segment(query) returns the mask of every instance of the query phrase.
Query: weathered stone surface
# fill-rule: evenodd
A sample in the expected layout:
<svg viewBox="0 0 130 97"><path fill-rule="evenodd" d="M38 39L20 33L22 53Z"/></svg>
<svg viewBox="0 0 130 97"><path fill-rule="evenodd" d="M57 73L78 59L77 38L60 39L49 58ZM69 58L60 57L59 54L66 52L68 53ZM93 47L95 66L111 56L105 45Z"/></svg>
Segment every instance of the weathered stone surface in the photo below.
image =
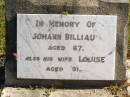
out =
<svg viewBox="0 0 130 97"><path fill-rule="evenodd" d="M127 87L128 94L130 97L130 86Z"/></svg>
<svg viewBox="0 0 130 97"><path fill-rule="evenodd" d="M7 87L3 89L1 97L114 97L114 95L113 95L108 91L104 89L89 89L73 90L69 90L71 89L65 90L53 90L49 89L51 90L47 89L37 89L31 90L33 89L19 88L15 88Z"/></svg>
<svg viewBox="0 0 130 97"><path fill-rule="evenodd" d="M126 70L126 74L127 82L128 86L130 86L130 60L127 60L126 63L126 68L127 66Z"/></svg>
<svg viewBox="0 0 130 97"><path fill-rule="evenodd" d="M127 69L130 69L130 60L127 60L126 63Z"/></svg>
<svg viewBox="0 0 130 97"><path fill-rule="evenodd" d="M126 72L127 84L127 93L129 97L130 95L130 60L127 60L126 62L127 66L126 64L127 67L126 70L127 68Z"/></svg>
<svg viewBox="0 0 130 97"><path fill-rule="evenodd" d="M114 95L110 94L111 93L103 89L87 89L89 90L86 89L84 90L59 90L52 93L51 94L49 97L114 97Z"/></svg>
<svg viewBox="0 0 130 97"><path fill-rule="evenodd" d="M126 72L126 75L127 79L130 79L130 70L129 68Z"/></svg>
<svg viewBox="0 0 130 97"><path fill-rule="evenodd" d="M69 3L68 0L49 0L51 1L43 0L28 0L28 1L33 3L35 5L39 5L37 6L42 5L40 6L46 5L50 5L63 6L66 4L68 6L76 6L77 5L78 6L98 6L99 3L98 0L92 0L89 2L85 0L75 1L77 0L69 0ZM75 4L76 4L76 5L75 5Z"/></svg>
<svg viewBox="0 0 130 97"><path fill-rule="evenodd" d="M127 49L126 45L127 43L127 26L128 6L128 2L123 2L123 0L119 0L122 2L115 1L117 0L112 1L92 0L81 0L79 1L73 0L73 3L71 3L72 0L64 2L64 0L60 0L60 4L58 0L52 0L49 2L50 0L46 1L46 3L45 2L45 0L35 0L7 0L6 3L6 9L7 29L7 44L7 61L5 65L6 67L6 85L19 85L17 84L24 85L25 85L26 82L26 85L30 84L30 83L34 85L38 82L41 84L46 84L43 82L47 82L49 84L53 82L60 85L63 85L64 82L67 83L69 82L67 81L48 81L42 80L38 81L34 80L21 80L16 78L17 69L16 62L12 55L13 52L16 52L16 13L20 13L29 14L33 13L37 14L37 13L41 14L42 13L47 14L51 14L55 13L56 14L60 14L64 12L68 12L70 14L80 14L99 15L117 15L118 19L117 32L117 40L116 59L116 80L125 80L125 74L126 62L125 64ZM91 85L96 84L94 85L101 85L102 82L95 81L88 81L90 82L84 81L83 83L87 82L85 83L89 84L92 83ZM73 81L71 81L71 84L75 82L77 86L77 82ZM87 5L83 4L87 2L88 2ZM41 3L45 3L46 4L43 4ZM53 5L52 3L53 1Z"/></svg>
<svg viewBox="0 0 130 97"><path fill-rule="evenodd" d="M47 97L47 95L45 91L45 89L33 89L35 90L30 89L20 88L15 88L7 87L3 89L1 97Z"/></svg>

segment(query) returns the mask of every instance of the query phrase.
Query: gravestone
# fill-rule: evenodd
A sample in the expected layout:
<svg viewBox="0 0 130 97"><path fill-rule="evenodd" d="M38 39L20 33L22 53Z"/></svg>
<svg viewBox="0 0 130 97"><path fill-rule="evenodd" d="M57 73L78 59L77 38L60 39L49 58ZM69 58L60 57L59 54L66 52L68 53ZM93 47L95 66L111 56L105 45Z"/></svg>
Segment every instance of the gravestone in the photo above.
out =
<svg viewBox="0 0 130 97"><path fill-rule="evenodd" d="M79 0L81 1L72 0L66 1L68 0L53 0L49 1L43 0L7 0L6 4L7 30L7 61L5 65L6 69L6 85L42 85L73 86L100 85L104 85L109 84L115 82L121 82L125 80L125 65L127 46L127 27L128 5L128 0L122 0L118 1L114 0ZM17 63L12 55L17 51Z"/></svg>

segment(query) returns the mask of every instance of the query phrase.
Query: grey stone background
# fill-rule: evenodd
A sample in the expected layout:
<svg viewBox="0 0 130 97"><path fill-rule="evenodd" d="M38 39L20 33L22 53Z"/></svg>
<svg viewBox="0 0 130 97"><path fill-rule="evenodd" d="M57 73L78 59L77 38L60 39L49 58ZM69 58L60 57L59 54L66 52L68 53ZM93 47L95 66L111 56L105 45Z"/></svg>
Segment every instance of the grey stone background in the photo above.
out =
<svg viewBox="0 0 130 97"><path fill-rule="evenodd" d="M5 64L6 72L5 81L6 85L17 85L21 86L36 85L56 86L63 87L70 87L70 86L74 87L96 86L106 86L115 82L121 82L126 79L125 76L125 64L127 49L127 45L126 47L127 41L127 28L128 8L128 1L126 0L79 0L30 0L6 0L6 26L7 24L6 31L7 29L6 38L6 44L7 48L6 53L6 57L7 59ZM69 14L79 14L98 15L117 15L118 17L117 37L117 41L116 58L116 74L115 76L116 78L114 82L108 81L107 82L103 81L74 81L46 80L34 80L20 79L16 79L17 69L16 61L11 53L16 52L16 31L17 33L16 24L16 14L18 13L22 13L27 14L25 13L31 14L35 13L36 14L54 14L64 14L62 13L66 12Z"/></svg>

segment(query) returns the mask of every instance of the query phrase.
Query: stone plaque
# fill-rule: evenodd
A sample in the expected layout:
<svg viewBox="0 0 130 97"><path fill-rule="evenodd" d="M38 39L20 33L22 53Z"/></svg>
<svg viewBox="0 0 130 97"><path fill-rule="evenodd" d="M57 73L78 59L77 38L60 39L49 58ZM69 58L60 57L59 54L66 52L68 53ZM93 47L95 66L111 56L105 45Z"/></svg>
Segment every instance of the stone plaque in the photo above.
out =
<svg viewBox="0 0 130 97"><path fill-rule="evenodd" d="M115 80L115 69L116 43L117 21L117 16L111 15L73 15L51 14L17 14L17 52L18 56L17 63L17 78L28 79L53 79L76 80Z"/></svg>

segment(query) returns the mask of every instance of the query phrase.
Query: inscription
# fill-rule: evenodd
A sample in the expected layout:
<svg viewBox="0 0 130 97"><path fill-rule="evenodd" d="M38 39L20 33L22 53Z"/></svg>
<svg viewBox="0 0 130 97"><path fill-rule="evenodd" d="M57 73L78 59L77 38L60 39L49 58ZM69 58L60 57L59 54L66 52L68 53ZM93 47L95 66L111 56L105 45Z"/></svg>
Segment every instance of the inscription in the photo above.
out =
<svg viewBox="0 0 130 97"><path fill-rule="evenodd" d="M31 38L35 40L37 39L38 40L42 40L40 39L45 40L61 40L61 34L44 34L38 33L34 33L33 37Z"/></svg>
<svg viewBox="0 0 130 97"><path fill-rule="evenodd" d="M64 51L66 47L61 45L50 45L48 48L48 50L59 50Z"/></svg>
<svg viewBox="0 0 130 97"><path fill-rule="evenodd" d="M20 57L18 57L17 65L18 71L17 77L20 78L44 79L60 79L65 80L63 79L70 80L115 80L115 63L116 41L117 16L107 15L70 15L46 14L32 14L34 15L26 14L17 14L17 52ZM31 22L26 23L26 20L28 20Z"/></svg>
<svg viewBox="0 0 130 97"><path fill-rule="evenodd" d="M93 57L83 56L79 56L79 62L84 62L93 63L91 62L98 63L104 63L105 61L105 57L95 57L91 56Z"/></svg>
<svg viewBox="0 0 130 97"><path fill-rule="evenodd" d="M53 57L45 57L44 56L43 61L46 62L51 61L49 62L53 61Z"/></svg>
<svg viewBox="0 0 130 97"><path fill-rule="evenodd" d="M65 36L65 40L81 40L94 41L96 37L96 35L92 35L91 33L91 35L85 34L87 35L80 34L82 35L78 34L67 34L66 32Z"/></svg>
<svg viewBox="0 0 130 97"><path fill-rule="evenodd" d="M58 61L61 62L71 62L72 61L72 57L58 57Z"/></svg>
<svg viewBox="0 0 130 97"><path fill-rule="evenodd" d="M68 21L60 21L50 20L49 23L49 27L78 27L80 23L81 22Z"/></svg>
<svg viewBox="0 0 130 97"><path fill-rule="evenodd" d="M47 71L60 72L64 71L63 70L63 67L56 67L52 66L54 67L47 67L46 70Z"/></svg>

